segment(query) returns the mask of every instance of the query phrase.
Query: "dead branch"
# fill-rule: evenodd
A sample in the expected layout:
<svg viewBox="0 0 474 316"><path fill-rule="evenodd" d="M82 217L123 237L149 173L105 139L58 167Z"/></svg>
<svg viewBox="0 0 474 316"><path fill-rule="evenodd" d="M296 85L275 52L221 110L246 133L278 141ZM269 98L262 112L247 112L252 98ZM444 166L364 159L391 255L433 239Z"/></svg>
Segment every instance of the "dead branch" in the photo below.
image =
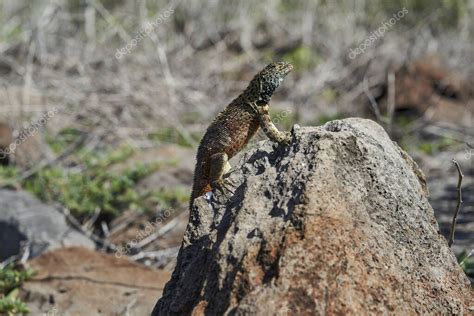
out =
<svg viewBox="0 0 474 316"><path fill-rule="evenodd" d="M180 220L179 217L176 217L156 232L156 233L152 234L138 243L135 248L140 248L140 249L146 246L158 238L164 235L178 225Z"/></svg>
<svg viewBox="0 0 474 316"><path fill-rule="evenodd" d="M57 157L51 160L47 160L43 161L36 166L22 173L20 177L20 181L24 181L29 179L35 175L42 170L57 164L68 157L72 154L78 149L80 148L87 138L87 135L82 135L79 140L78 140Z"/></svg>
<svg viewBox="0 0 474 316"><path fill-rule="evenodd" d="M387 81L388 85L388 108L387 112L388 122L388 129L390 134L392 133L393 121L394 114L395 110L396 95L395 90L395 73L394 71L390 71L388 75Z"/></svg>
<svg viewBox="0 0 474 316"><path fill-rule="evenodd" d="M103 247L108 250L114 251L118 250L117 249L116 245L112 244L96 235L91 231L87 231L79 222L75 217L71 215L69 209L62 207L58 207L58 211L59 209L64 216L65 216L69 223L83 234L91 239L95 242Z"/></svg>
<svg viewBox="0 0 474 316"><path fill-rule="evenodd" d="M464 176L462 172L459 163L454 158L452 161L456 168L458 173L457 194L457 204L455 212L453 218L450 231L448 242L449 248L453 244L455 229L457 218L458 215L462 204L463 203L462 198L462 192L461 188L462 182Z"/></svg>
<svg viewBox="0 0 474 316"><path fill-rule="evenodd" d="M378 122L382 122L382 117L379 108L378 104L375 99L371 92L370 93L369 84L366 76L363 81L364 85L364 91L369 100L373 111L376 117L376 119Z"/></svg>

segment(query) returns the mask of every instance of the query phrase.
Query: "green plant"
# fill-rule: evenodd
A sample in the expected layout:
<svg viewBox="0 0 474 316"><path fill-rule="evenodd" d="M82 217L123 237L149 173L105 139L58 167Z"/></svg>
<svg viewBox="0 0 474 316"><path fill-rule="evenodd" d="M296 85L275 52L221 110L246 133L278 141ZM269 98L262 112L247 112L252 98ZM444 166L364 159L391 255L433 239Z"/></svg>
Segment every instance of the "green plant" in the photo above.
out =
<svg viewBox="0 0 474 316"><path fill-rule="evenodd" d="M124 147L117 150L101 155L93 153L82 153L75 158L77 163L82 166L81 170L72 169L56 166L44 168L30 178L20 182L17 169L13 167L0 167L0 183L2 187L8 186L15 187L20 185L43 201L48 202L58 202L70 210L72 215L80 219L85 218L98 210L110 220L126 210L147 211L153 211L157 205L164 208L175 207L188 201L188 193L181 189L153 191L148 190L138 190L137 186L142 179L160 169L163 164L170 165L177 164L172 160L160 163L134 164L129 168L125 162L135 153L130 147Z"/></svg>
<svg viewBox="0 0 474 316"><path fill-rule="evenodd" d="M58 167L52 167L43 169L30 179L25 181L24 187L44 201L57 201L70 210L72 214L80 218L89 215L99 209L105 215L116 215L127 209L142 211L144 195L136 191L136 186L141 179L159 169L159 165L155 163L149 164L140 164L124 169L111 167L128 158L134 152L129 148L123 148L104 156L90 155L83 158L84 170L79 172Z"/></svg>
<svg viewBox="0 0 474 316"><path fill-rule="evenodd" d="M283 55L281 59L285 61L290 62L294 67L296 71L306 71L309 69L314 67L319 64L322 60L318 53L314 51L311 47L302 45L295 48L291 51Z"/></svg>
<svg viewBox="0 0 474 316"><path fill-rule="evenodd" d="M0 36L0 38L6 42L11 42L15 41L19 39L23 31L22 25L19 23L15 23L11 25L8 25L4 28L2 30Z"/></svg>
<svg viewBox="0 0 474 316"><path fill-rule="evenodd" d="M187 203L189 200L189 192L183 188L179 187L175 189L161 190L150 193L150 201L154 205L159 205L160 208L165 209L170 208L174 208L181 204Z"/></svg>
<svg viewBox="0 0 474 316"><path fill-rule="evenodd" d="M416 120L418 118L408 115L395 115L394 118L394 124L403 128L410 129L413 124Z"/></svg>
<svg viewBox="0 0 474 316"><path fill-rule="evenodd" d="M343 116L342 113L336 113L332 115L320 115L317 119L315 123L315 125L322 125L330 121L337 120L344 118L344 114Z"/></svg>
<svg viewBox="0 0 474 316"><path fill-rule="evenodd" d="M82 133L78 130L73 128L63 128L60 132L53 136L47 134L46 139L49 145L55 153L60 153L66 149L66 148L74 143L78 140Z"/></svg>
<svg viewBox="0 0 474 316"><path fill-rule="evenodd" d="M27 306L24 302L19 299L15 298L10 295L8 295L8 296L0 298L0 314L5 315L10 315L27 314L30 312ZM14 295L15 292L10 293Z"/></svg>
<svg viewBox="0 0 474 316"><path fill-rule="evenodd" d="M20 299L18 297L19 292L18 289L24 282L32 278L35 273L32 269L20 270L16 268L12 265L8 265L4 268L0 269L0 314L12 315L19 314L26 314L30 312L26 304Z"/></svg>
<svg viewBox="0 0 474 316"><path fill-rule="evenodd" d="M423 142L418 145L419 149L423 152L429 155L433 155L436 154L441 151L445 150L450 146L451 146L456 143L453 139L444 137L437 140L434 140L430 142Z"/></svg>
<svg viewBox="0 0 474 316"><path fill-rule="evenodd" d="M323 99L329 103L334 103L339 96L339 95L338 91L332 88L325 88L321 93Z"/></svg>
<svg viewBox="0 0 474 316"><path fill-rule="evenodd" d="M468 254L465 250L457 257L458 262L468 277L469 277L474 279L474 257L472 252ZM474 287L474 282L473 285Z"/></svg>
<svg viewBox="0 0 474 316"><path fill-rule="evenodd" d="M157 131L150 134L148 139L155 141L159 143L172 143L177 144L184 147L192 147L192 144L175 128L169 127L167 128L163 128ZM193 134L192 133L191 138L197 143L200 139L201 135Z"/></svg>
<svg viewBox="0 0 474 316"><path fill-rule="evenodd" d="M6 188L10 187L14 188L15 187L19 184L18 177L19 176L18 171L16 168L7 166L0 166L0 187L2 188Z"/></svg>

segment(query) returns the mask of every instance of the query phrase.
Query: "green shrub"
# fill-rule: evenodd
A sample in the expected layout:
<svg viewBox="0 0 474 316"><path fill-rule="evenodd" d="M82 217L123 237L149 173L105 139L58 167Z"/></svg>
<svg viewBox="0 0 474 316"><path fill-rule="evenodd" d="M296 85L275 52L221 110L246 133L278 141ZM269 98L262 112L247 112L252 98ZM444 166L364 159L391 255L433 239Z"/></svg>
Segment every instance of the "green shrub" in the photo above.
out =
<svg viewBox="0 0 474 316"><path fill-rule="evenodd" d="M429 155L433 155L445 150L456 143L453 139L444 137L442 137L442 138L428 142L423 142L418 145L419 149L423 152Z"/></svg>
<svg viewBox="0 0 474 316"><path fill-rule="evenodd" d="M473 253L469 254L465 251L463 251L457 258L459 263L461 267L464 271L470 278L474 278L474 258Z"/></svg>
<svg viewBox="0 0 474 316"><path fill-rule="evenodd" d="M163 190L139 190L137 187L140 181L160 169L163 164L174 165L175 161L171 160L159 163L135 164L130 167L124 162L135 153L130 147L124 147L104 155L85 153L72 157L80 168L67 168L60 166L53 166L45 168L26 180L20 180L20 175L15 167L0 167L0 187L17 187L21 186L44 202L58 202L65 207L70 210L71 214L79 219L86 218L99 209L107 221L127 210L133 210L141 212L154 211L156 207L165 208L176 207L187 202L189 198L188 193L182 188Z"/></svg>
<svg viewBox="0 0 474 316"><path fill-rule="evenodd" d="M14 167L0 166L0 187L3 188L12 188L16 187L19 183L17 179L19 175L18 170Z"/></svg>
<svg viewBox="0 0 474 316"><path fill-rule="evenodd" d="M82 133L78 130L73 128L64 128L60 132L53 136L51 135L47 135L46 138L47 141L52 150L56 153L60 153L62 152L71 145L78 141Z"/></svg>
<svg viewBox="0 0 474 316"><path fill-rule="evenodd" d="M174 189L160 190L152 192L150 195L151 196L150 201L153 205L159 205L161 209L165 209L174 208L178 206L178 205L188 203L189 199L190 192L189 192L183 188L179 187Z"/></svg>
<svg viewBox="0 0 474 316"><path fill-rule="evenodd" d="M30 311L25 303L19 299L10 297L11 296L6 296L8 297L0 297L0 314L3 315L9 315L28 314Z"/></svg>
<svg viewBox="0 0 474 316"><path fill-rule="evenodd" d="M159 165L155 163L149 164L139 164L123 170L119 168L112 171L110 167L125 160L133 153L130 148L122 148L103 157L95 155L90 155L83 158L84 170L78 171L57 167L45 168L23 184L26 189L44 201L51 202L57 201L70 210L72 214L80 218L89 215L99 209L102 213L115 216L125 210L130 209L142 211L142 207L144 195L137 192L136 186L141 179L159 169Z"/></svg>
<svg viewBox="0 0 474 316"><path fill-rule="evenodd" d="M34 271L30 269L22 270L18 270L12 265L8 265L4 268L0 269L0 314L2 315L7 314L5 315L26 314L30 312L26 304L18 298L18 288L26 281L30 279L34 276Z"/></svg>

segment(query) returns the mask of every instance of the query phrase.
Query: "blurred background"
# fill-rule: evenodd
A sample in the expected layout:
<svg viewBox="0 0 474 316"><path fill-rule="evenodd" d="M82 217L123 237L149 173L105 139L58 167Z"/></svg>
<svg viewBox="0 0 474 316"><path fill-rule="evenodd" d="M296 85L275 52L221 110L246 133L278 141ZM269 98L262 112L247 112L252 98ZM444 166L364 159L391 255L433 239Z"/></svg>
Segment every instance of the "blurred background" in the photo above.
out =
<svg viewBox="0 0 474 316"><path fill-rule="evenodd" d="M414 158L426 175L433 208L443 235L447 236L456 204L457 171L451 159L457 160L464 174L462 185L464 203L459 214L453 249L469 277L474 278L474 203L474 0L362 0L358 1L292 0L230 1L91 0L0 0L0 257L0 312L21 311L56 313L102 308L103 314L139 314L149 312L172 271L188 218L188 205L197 145L210 121L244 89L254 74L271 61L288 61L296 67L272 98L272 117L281 130L290 130L293 124L318 126L330 120L356 116L374 119ZM248 146L253 146L265 136L259 135ZM65 246L82 246L72 250Z"/></svg>

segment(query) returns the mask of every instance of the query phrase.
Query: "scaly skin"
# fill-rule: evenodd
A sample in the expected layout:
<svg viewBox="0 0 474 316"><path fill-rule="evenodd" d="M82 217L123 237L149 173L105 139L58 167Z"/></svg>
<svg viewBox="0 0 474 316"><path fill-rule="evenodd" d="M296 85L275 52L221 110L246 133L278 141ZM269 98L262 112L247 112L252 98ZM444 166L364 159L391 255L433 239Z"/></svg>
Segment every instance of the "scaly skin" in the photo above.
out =
<svg viewBox="0 0 474 316"><path fill-rule="evenodd" d="M248 87L221 112L217 116L208 128L200 143L197 154L193 188L190 203L191 209L194 199L222 185L222 176L231 169L227 161L244 148L260 127L272 141L285 144L289 143L291 138L289 134L278 131L270 117L268 104L273 93L283 79L293 68L291 64L284 62L273 62L266 67L253 78Z"/></svg>

